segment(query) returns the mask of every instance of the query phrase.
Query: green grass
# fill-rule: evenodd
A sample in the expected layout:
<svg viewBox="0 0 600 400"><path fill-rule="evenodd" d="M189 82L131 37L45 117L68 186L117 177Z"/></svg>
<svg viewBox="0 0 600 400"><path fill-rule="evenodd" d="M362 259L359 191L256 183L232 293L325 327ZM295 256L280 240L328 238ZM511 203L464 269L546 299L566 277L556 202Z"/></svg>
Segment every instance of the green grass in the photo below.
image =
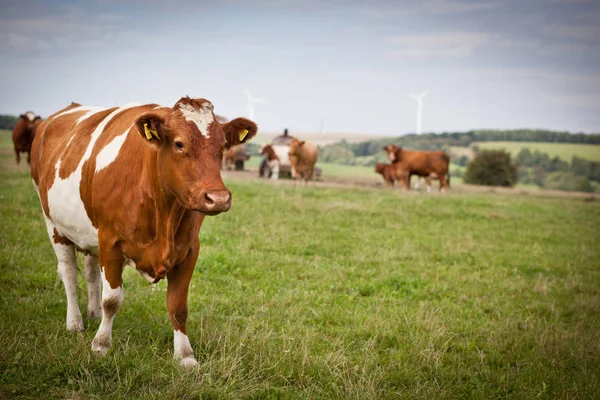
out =
<svg viewBox="0 0 600 400"><path fill-rule="evenodd" d="M547 153L551 157L557 156L561 159L570 163L573 155L587 160L600 162L600 145L582 144L560 143L530 142L476 142L472 145L476 145L483 149L496 149L503 148L510 152L513 156L517 155L521 149L528 148L532 151L538 150L543 153Z"/></svg>
<svg viewBox="0 0 600 400"><path fill-rule="evenodd" d="M600 250L598 246L599 203L578 200L483 194L416 195L397 191L273 185L268 182L232 180L227 182L235 197L230 212L206 220L201 232L202 247L191 287L188 330L200 367L186 373L172 361L172 332L165 308L165 281L152 286L129 268L125 275L125 301L115 320L112 349L105 358L96 357L89 348L99 322L88 322L84 333L76 334L65 331L65 292L56 274L56 263L45 229L40 207L26 168L14 169L12 151L0 141L0 398L89 399L173 398L288 399L388 399L597 398L600 388ZM85 310L85 283L80 276L80 307Z"/></svg>

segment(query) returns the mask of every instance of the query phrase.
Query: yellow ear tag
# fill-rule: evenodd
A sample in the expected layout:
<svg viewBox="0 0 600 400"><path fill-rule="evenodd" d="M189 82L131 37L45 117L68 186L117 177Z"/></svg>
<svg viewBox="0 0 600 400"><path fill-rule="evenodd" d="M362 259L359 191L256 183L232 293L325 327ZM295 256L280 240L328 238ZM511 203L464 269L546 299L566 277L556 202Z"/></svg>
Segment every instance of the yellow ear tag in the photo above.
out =
<svg viewBox="0 0 600 400"><path fill-rule="evenodd" d="M240 141L244 140L244 139L247 135L248 134L248 130L246 129L242 129L244 130L239 131L239 139Z"/></svg>
<svg viewBox="0 0 600 400"><path fill-rule="evenodd" d="M144 132L147 140L151 140L153 136L160 140L160 138L157 134L157 132L156 130L152 130L147 127L147 123L144 123Z"/></svg>

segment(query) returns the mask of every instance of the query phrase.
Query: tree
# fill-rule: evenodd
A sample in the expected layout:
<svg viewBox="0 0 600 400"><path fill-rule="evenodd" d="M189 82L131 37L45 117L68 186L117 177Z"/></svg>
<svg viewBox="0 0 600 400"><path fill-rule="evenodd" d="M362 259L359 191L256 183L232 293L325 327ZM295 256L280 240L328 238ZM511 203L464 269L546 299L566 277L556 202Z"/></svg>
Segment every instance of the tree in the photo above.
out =
<svg viewBox="0 0 600 400"><path fill-rule="evenodd" d="M510 153L503 150L481 150L468 165L463 178L465 183L493 186L512 186L517 182L518 176L517 167L512 162Z"/></svg>

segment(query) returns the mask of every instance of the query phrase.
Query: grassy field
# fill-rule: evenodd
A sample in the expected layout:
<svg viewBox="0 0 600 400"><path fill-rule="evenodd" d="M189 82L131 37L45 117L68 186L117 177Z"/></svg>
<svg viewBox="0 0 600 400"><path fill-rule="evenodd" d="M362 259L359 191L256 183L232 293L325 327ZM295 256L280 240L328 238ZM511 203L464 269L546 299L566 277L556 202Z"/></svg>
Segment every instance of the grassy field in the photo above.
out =
<svg viewBox="0 0 600 400"><path fill-rule="evenodd" d="M538 150L543 153L547 153L551 157L557 156L561 159L570 163L573 155L591 161L600 161L600 145L581 144L561 143L529 142L477 142L472 145L476 145L483 149L494 149L503 148L510 152L515 157L521 149L528 148L532 151Z"/></svg>
<svg viewBox="0 0 600 400"><path fill-rule="evenodd" d="M207 219L201 232L202 249L192 282L188 330L200 367L191 371L182 370L172 360L172 332L165 306L165 281L152 286L129 268L125 276L125 301L115 320L112 349L105 358L97 358L89 348L99 322L87 322L85 333L67 333L64 324L66 308L64 290L56 272L56 261L47 237L40 207L26 168L16 169L5 138L0 137L0 392L0 398L61 399L204 398L255 399L458 399L535 399L595 399L600 391L600 250L598 243L600 204L579 200L481 194L422 195L375 189L305 187L248 180L228 180L235 199L229 213ZM84 278L80 276L79 304L84 311L86 296Z"/></svg>

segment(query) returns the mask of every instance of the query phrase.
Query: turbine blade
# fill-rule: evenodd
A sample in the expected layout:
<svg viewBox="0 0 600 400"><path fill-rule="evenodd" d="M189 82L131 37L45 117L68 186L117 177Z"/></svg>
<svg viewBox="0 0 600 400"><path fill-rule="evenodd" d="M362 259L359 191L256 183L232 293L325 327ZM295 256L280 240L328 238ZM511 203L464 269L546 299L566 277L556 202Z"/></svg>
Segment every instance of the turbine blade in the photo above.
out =
<svg viewBox="0 0 600 400"><path fill-rule="evenodd" d="M264 103L265 101L264 99L260 98L254 98L253 97L252 102L257 103Z"/></svg>

